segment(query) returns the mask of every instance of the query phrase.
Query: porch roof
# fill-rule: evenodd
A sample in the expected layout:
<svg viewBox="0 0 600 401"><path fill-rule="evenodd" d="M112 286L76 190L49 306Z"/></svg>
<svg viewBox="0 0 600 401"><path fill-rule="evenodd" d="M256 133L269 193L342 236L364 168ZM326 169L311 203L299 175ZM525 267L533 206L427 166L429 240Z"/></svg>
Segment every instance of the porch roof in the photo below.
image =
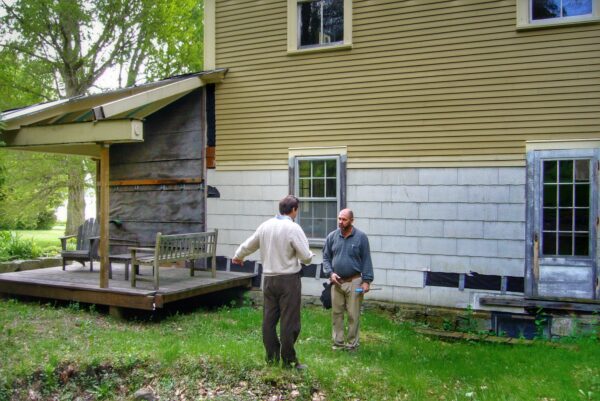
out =
<svg viewBox="0 0 600 401"><path fill-rule="evenodd" d="M210 83L218 83L225 77L226 69L208 71L172 77L156 82L85 96L78 96L7 111L0 114L0 118L5 124L4 132L0 133L0 140L5 142L7 148L55 153L74 154L95 157L100 157L100 144L143 141L143 119L153 113L198 88Z"/></svg>

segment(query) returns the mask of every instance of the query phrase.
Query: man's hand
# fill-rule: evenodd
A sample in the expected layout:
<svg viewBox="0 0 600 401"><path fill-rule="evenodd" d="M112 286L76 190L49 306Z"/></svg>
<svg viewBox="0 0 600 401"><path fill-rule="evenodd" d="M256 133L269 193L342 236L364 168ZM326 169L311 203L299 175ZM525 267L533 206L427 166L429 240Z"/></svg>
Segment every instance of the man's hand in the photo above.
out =
<svg viewBox="0 0 600 401"><path fill-rule="evenodd" d="M370 284L367 282L363 282L361 285L361 287L363 291L363 293L365 293L369 292L370 288Z"/></svg>
<svg viewBox="0 0 600 401"><path fill-rule="evenodd" d="M233 264L242 265L243 265L243 261L242 259L234 258L236 257L232 258L232 260L231 260Z"/></svg>
<svg viewBox="0 0 600 401"><path fill-rule="evenodd" d="M341 277L335 273L333 273L330 275L330 279L333 284L337 285L341 285L342 284L338 281Z"/></svg>

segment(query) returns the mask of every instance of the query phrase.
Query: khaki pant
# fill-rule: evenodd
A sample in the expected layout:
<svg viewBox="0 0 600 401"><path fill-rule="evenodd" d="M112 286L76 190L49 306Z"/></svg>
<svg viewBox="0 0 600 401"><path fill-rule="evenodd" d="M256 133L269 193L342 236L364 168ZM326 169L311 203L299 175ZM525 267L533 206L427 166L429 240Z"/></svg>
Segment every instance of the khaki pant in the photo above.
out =
<svg viewBox="0 0 600 401"><path fill-rule="evenodd" d="M360 285L363 280L359 277L351 281L340 285L334 285L331 287L332 305L333 341L335 346L342 347L349 349L356 349L359 345L359 328L360 310L363 298L363 294L355 291ZM347 322L348 328L347 337L345 337L344 316L347 312Z"/></svg>

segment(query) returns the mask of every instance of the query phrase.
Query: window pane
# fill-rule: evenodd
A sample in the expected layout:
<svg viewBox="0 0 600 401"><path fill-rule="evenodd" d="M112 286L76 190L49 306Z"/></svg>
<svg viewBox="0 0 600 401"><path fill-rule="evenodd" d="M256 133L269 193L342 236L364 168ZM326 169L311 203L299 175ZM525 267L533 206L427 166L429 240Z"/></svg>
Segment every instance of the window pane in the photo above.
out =
<svg viewBox="0 0 600 401"><path fill-rule="evenodd" d="M313 216L317 218L325 218L326 216L326 207L325 202L312 202L313 206Z"/></svg>
<svg viewBox="0 0 600 401"><path fill-rule="evenodd" d="M313 179L312 193L312 197L316 198L317 197L324 197L325 195L325 180L323 179Z"/></svg>
<svg viewBox="0 0 600 401"><path fill-rule="evenodd" d="M323 43L343 42L343 0L323 0Z"/></svg>
<svg viewBox="0 0 600 401"><path fill-rule="evenodd" d="M563 17L576 16L581 15L592 14L592 0L563 0L562 5L562 9Z"/></svg>
<svg viewBox="0 0 600 401"><path fill-rule="evenodd" d="M559 233L558 242L558 248L559 246L558 253L560 255L572 255L572 243L573 237L571 233Z"/></svg>
<svg viewBox="0 0 600 401"><path fill-rule="evenodd" d="M587 256L589 253L589 238L587 234L580 233L576 233L578 234L575 234L575 245L574 254L580 256Z"/></svg>
<svg viewBox="0 0 600 401"><path fill-rule="evenodd" d="M589 184L577 184L575 187L575 206L580 207L588 207L589 205Z"/></svg>
<svg viewBox="0 0 600 401"><path fill-rule="evenodd" d="M560 0L532 0L532 20L537 20L544 19L561 17Z"/></svg>
<svg viewBox="0 0 600 401"><path fill-rule="evenodd" d="M556 219L557 214L557 210L552 208L544 208L543 211L543 230L550 230L555 231L557 226Z"/></svg>
<svg viewBox="0 0 600 401"><path fill-rule="evenodd" d="M325 177L325 161L323 160L316 160L312 162L313 164L313 177Z"/></svg>
<svg viewBox="0 0 600 401"><path fill-rule="evenodd" d="M544 207L553 207L557 206L557 192L558 186L556 185L544 185L543 204Z"/></svg>
<svg viewBox="0 0 600 401"><path fill-rule="evenodd" d="M298 164L299 166L299 177L310 177L311 169L311 162L306 160L300 160Z"/></svg>
<svg viewBox="0 0 600 401"><path fill-rule="evenodd" d="M573 216L572 209L559 209L559 230L562 231L572 231L573 225Z"/></svg>
<svg viewBox="0 0 600 401"><path fill-rule="evenodd" d="M589 160L576 160L575 163L575 181L578 182L589 182Z"/></svg>
<svg viewBox="0 0 600 401"><path fill-rule="evenodd" d="M543 178L543 182L546 183L556 183L557 181L557 161L544 161L543 164L543 171L544 169Z"/></svg>
<svg viewBox="0 0 600 401"><path fill-rule="evenodd" d="M573 188L571 184L568 184L564 185L559 185L559 206L564 207L568 207L573 206Z"/></svg>
<svg viewBox="0 0 600 401"><path fill-rule="evenodd" d="M545 233L547 232L543 233L543 248L542 253L545 255L555 255L556 253L556 234L554 233Z"/></svg>
<svg viewBox="0 0 600 401"><path fill-rule="evenodd" d="M336 179L327 179L326 182L326 196L329 197L336 197L337 195L337 190Z"/></svg>
<svg viewBox="0 0 600 401"><path fill-rule="evenodd" d="M575 231L589 231L589 210L587 209L575 209Z"/></svg>
<svg viewBox="0 0 600 401"><path fill-rule="evenodd" d="M337 165L336 160L327 160L326 163L326 174L328 178L336 177L337 175Z"/></svg>
<svg viewBox="0 0 600 401"><path fill-rule="evenodd" d="M319 45L319 40L321 25L321 11L320 13L321 5L319 1L302 3L298 4L300 38L300 46Z"/></svg>
<svg viewBox="0 0 600 401"><path fill-rule="evenodd" d="M573 161L571 160L561 160L559 163L559 182L562 183L569 183L573 182Z"/></svg>
<svg viewBox="0 0 600 401"><path fill-rule="evenodd" d="M310 179L299 179L299 196L302 197L311 197L311 185Z"/></svg>

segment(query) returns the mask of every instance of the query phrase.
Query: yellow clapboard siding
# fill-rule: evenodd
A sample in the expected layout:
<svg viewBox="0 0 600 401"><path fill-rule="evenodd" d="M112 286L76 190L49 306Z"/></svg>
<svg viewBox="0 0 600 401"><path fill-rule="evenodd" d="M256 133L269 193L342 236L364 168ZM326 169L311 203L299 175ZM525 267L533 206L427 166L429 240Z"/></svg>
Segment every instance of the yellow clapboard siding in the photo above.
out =
<svg viewBox="0 0 600 401"><path fill-rule="evenodd" d="M288 147L348 145L348 167L370 167L484 165L524 165L525 140L592 138L598 136L600 126L600 26L593 24L516 32L516 0L465 0L441 3L436 0L409 2L386 0L353 1L353 48L347 50L287 55L287 4L279 0L252 2L237 0L216 0L216 66L230 68L225 81L217 87L216 106L217 122L217 169L254 168L258 169L287 168Z"/></svg>

